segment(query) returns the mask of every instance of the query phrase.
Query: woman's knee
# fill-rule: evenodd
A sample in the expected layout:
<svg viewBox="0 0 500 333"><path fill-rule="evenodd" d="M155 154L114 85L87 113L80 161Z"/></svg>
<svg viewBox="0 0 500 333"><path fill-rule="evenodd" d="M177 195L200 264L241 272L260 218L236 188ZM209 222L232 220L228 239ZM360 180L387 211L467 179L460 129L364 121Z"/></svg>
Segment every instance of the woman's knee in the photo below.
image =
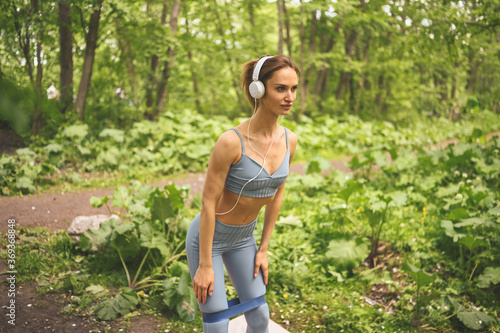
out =
<svg viewBox="0 0 500 333"><path fill-rule="evenodd" d="M248 328L247 332L252 333L263 333L268 332L269 316L269 308L267 303L246 312L245 311L245 316L247 323Z"/></svg>
<svg viewBox="0 0 500 333"><path fill-rule="evenodd" d="M221 321L213 323L203 323L203 332L206 333L228 333L229 319L226 319Z"/></svg>

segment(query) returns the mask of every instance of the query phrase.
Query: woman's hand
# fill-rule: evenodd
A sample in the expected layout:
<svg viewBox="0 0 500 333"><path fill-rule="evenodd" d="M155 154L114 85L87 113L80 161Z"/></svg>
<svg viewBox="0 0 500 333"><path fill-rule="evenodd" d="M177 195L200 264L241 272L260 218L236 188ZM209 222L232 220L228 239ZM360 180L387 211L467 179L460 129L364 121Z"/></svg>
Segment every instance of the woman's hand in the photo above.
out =
<svg viewBox="0 0 500 333"><path fill-rule="evenodd" d="M214 281L214 272L212 267L206 267L202 268L200 265L197 270L195 276L193 280L193 288L195 292L195 296L199 303L206 303L207 293L211 296L213 291Z"/></svg>
<svg viewBox="0 0 500 333"><path fill-rule="evenodd" d="M268 266L267 251L263 250L258 250L255 259L255 264L254 277L255 279L258 275L259 269L262 269L264 280L265 285L269 284L268 283Z"/></svg>

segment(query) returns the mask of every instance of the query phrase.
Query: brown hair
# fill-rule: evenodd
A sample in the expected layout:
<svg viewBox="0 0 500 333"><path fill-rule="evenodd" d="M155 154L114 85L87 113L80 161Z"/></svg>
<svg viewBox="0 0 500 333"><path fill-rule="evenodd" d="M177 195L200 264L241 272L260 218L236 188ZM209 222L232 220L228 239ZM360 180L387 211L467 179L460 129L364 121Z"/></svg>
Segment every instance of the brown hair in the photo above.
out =
<svg viewBox="0 0 500 333"><path fill-rule="evenodd" d="M266 86L267 79L271 78L274 73L275 72L280 69L289 67L295 70L298 76L300 76L300 72L297 66L292 58L287 56L282 55L278 55L273 57L266 60L260 70L259 75L259 80ZM253 108L255 106L255 102L254 98L250 95L249 88L250 83L254 80L252 78L254 69L258 61L263 56L258 59L253 60L248 62L243 65L243 71L241 77L241 85L247 99Z"/></svg>

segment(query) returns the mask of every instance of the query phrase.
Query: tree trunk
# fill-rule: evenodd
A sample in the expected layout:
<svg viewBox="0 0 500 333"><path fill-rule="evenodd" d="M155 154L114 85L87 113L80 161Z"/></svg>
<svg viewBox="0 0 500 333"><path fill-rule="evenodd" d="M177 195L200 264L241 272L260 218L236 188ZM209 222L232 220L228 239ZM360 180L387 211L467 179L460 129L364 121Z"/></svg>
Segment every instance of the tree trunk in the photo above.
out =
<svg viewBox="0 0 500 333"><path fill-rule="evenodd" d="M196 73L192 66L189 66L190 68L193 86L193 90L195 102L195 105L198 112L201 113L201 105L199 97L199 94L198 81ZM189 48L188 53L188 58L191 64L193 63L193 59L191 50ZM190 20L186 19L186 30L189 35L190 28L189 25L189 21Z"/></svg>
<svg viewBox="0 0 500 333"><path fill-rule="evenodd" d="M358 92L354 108L354 114L358 116L358 113L362 96L363 90L364 90L366 73L366 68L368 64L369 53L370 41L370 34L368 34L365 39L364 59L364 66L365 68L362 73L361 76L358 87Z"/></svg>
<svg viewBox="0 0 500 333"><path fill-rule="evenodd" d="M248 1L248 6L249 18L250 24L253 30L254 27L255 29L255 13L254 9L255 3L254 1Z"/></svg>
<svg viewBox="0 0 500 333"><path fill-rule="evenodd" d="M38 0L31 0L35 15L35 24L37 27L36 55L37 65L36 79L35 86L36 97L35 102L35 112L34 117L32 123L32 135L36 135L41 128L42 124L42 117L41 113L43 96L42 95L42 87L43 69L41 53L42 46L43 28L43 21L40 19L41 15Z"/></svg>
<svg viewBox="0 0 500 333"><path fill-rule="evenodd" d="M312 69L312 65L310 62L307 66L303 64L301 69L302 73L301 84L301 101L302 99L301 106L299 117L305 112L306 103L309 91L310 77ZM310 58L313 57L316 50L316 45L317 23L316 12L314 9L311 13L311 26L310 33L311 33L309 41L309 48L308 53ZM302 35L303 40L305 35Z"/></svg>
<svg viewBox="0 0 500 333"><path fill-rule="evenodd" d="M90 87L93 67L95 56L95 52L97 45L99 23L100 19L103 0L98 0L97 8L92 13L90 17L88 33L86 35L86 47L82 72L78 93L75 105L75 110L79 116L80 120L84 120L84 112L86 101Z"/></svg>
<svg viewBox="0 0 500 333"><path fill-rule="evenodd" d="M285 0L277 0L278 14L278 35L279 39L278 46L278 54L283 54L284 40L283 32L284 28L284 20L283 15L284 17L284 12L283 5L284 7L283 1Z"/></svg>
<svg viewBox="0 0 500 333"><path fill-rule="evenodd" d="M11 15L13 16L14 20L14 25L17 35L17 40L26 61L26 69L31 82L33 83L34 81L33 69L32 64L30 51L31 47L30 41L31 39L31 35L30 30L26 27L24 34L23 31L22 23L20 20L21 16L17 13L17 9L13 1L12 3L12 11ZM28 12L26 19L33 15L29 12Z"/></svg>
<svg viewBox="0 0 500 333"><path fill-rule="evenodd" d="M71 9L67 2L63 1L58 2L59 12L59 28L60 50L60 55L59 59L60 65L60 98L61 112L65 113L68 108L72 105L73 101L73 61L72 54L73 36L71 28Z"/></svg>
<svg viewBox="0 0 500 333"><path fill-rule="evenodd" d="M285 0L283 0L283 11L285 20L284 21L285 25L286 35L285 41L287 46L288 56L292 57L292 41L290 35L290 21L286 6Z"/></svg>
<svg viewBox="0 0 500 333"><path fill-rule="evenodd" d="M347 57L351 58L354 54L358 33L355 29L352 31L346 31L345 35L346 39L345 52ZM337 90L336 99L342 99L344 93L349 87L351 76L351 72L342 71L341 74L338 87L337 86Z"/></svg>
<svg viewBox="0 0 500 333"><path fill-rule="evenodd" d="M118 44L121 50L122 56L124 58L128 74L130 88L133 94L136 95L135 72L133 62L133 57L130 42L126 38L123 33L120 27L120 21L115 17L115 25L117 36Z"/></svg>
<svg viewBox="0 0 500 333"><path fill-rule="evenodd" d="M379 113L381 111L382 107L382 92L384 89L384 78L383 74L380 74L378 78L377 87L377 92L375 100L375 108L377 113Z"/></svg>
<svg viewBox="0 0 500 333"><path fill-rule="evenodd" d="M168 82L170 75L170 70L175 58L175 49L173 45L168 48L168 52L169 60L165 61L163 66L162 76L158 86L157 95L157 102L154 114L153 115L154 119L158 118L160 112L164 110L166 104L168 92ZM173 37L175 37L177 32L178 17L180 10L182 0L178 0L174 2L170 18L170 29Z"/></svg>
<svg viewBox="0 0 500 333"><path fill-rule="evenodd" d="M153 108L154 102L154 96L153 92L158 82L156 78L156 71L158 67L159 61L159 57L156 55L152 55L150 62L150 72L146 90L146 103L147 109ZM166 23L166 19L169 5L169 1L166 0L163 2L163 6L161 18L161 24L163 27ZM153 120L153 113L146 113L146 118ZM149 1L147 1L147 5L146 10L147 14L150 15L150 10Z"/></svg>
<svg viewBox="0 0 500 333"><path fill-rule="evenodd" d="M225 34L223 29L222 22L218 9L217 1L214 0L213 2L216 15L217 19L217 29L221 38L222 44L224 47L224 51L226 56L227 62L231 71L232 83L237 95L237 98L240 109L248 112L252 111L246 104L242 95L238 78L239 78L239 74L234 72L233 65L232 67L233 58L229 52L227 48L227 43L225 39ZM228 10L226 13L228 18L230 19ZM233 39L233 44L235 39L234 35L232 35Z"/></svg>
<svg viewBox="0 0 500 333"><path fill-rule="evenodd" d="M300 55L299 62L300 70L304 75L304 70L305 36L304 17L302 0L300 2ZM299 81L300 89L299 88L300 103L300 109L297 118L298 120L305 110L306 102L306 95L304 87L304 78Z"/></svg>
<svg viewBox="0 0 500 333"><path fill-rule="evenodd" d="M153 105L153 92L154 86L156 86L157 82L155 73L158 66L159 60L157 55L153 55L151 56L150 65L150 71L149 82L146 91L146 104L147 108L151 108Z"/></svg>

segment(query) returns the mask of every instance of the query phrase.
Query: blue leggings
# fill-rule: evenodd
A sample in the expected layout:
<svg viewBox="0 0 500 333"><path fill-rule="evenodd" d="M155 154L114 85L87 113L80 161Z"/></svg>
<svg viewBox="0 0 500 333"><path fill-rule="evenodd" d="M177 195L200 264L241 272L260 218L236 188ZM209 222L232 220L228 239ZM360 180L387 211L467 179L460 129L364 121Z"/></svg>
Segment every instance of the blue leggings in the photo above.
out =
<svg viewBox="0 0 500 333"><path fill-rule="evenodd" d="M255 257L257 250L254 231L257 220L245 225L228 225L216 220L212 250L212 262L214 273L214 287L212 296L208 296L205 304L199 303L200 310L204 313L214 313L228 309L224 278L224 264L239 298L243 302L264 295L266 290L261 270L255 279L253 275L255 266ZM200 214L198 214L191 223L186 238L186 245L187 257L192 280L199 266L199 234ZM247 333L268 333L269 311L268 305L265 304L244 313L247 323ZM228 333L229 318L215 323L203 323L203 333Z"/></svg>

